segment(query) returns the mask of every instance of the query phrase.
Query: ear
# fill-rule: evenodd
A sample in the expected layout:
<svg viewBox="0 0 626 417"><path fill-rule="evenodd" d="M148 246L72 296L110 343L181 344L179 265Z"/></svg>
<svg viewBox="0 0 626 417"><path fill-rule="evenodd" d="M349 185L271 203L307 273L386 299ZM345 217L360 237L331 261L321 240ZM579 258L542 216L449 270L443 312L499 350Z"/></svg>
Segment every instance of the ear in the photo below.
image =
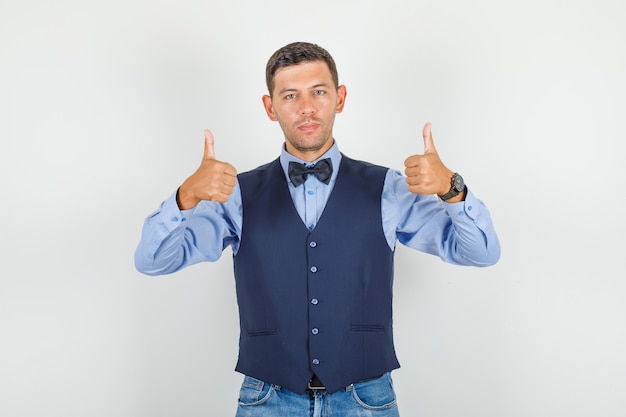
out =
<svg viewBox="0 0 626 417"><path fill-rule="evenodd" d="M262 97L262 101L266 112L270 120L274 121L278 120L274 111L272 103L272 99L269 95L265 95Z"/></svg>
<svg viewBox="0 0 626 417"><path fill-rule="evenodd" d="M337 90L337 100L336 113L340 113L342 112L344 107L347 94L347 91L345 85L340 85Z"/></svg>

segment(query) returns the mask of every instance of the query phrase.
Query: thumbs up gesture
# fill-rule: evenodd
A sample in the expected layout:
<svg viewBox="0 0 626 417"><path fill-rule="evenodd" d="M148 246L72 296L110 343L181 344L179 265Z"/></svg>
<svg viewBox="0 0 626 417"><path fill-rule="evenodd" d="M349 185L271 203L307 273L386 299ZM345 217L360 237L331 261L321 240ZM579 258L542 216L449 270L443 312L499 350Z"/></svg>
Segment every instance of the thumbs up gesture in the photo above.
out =
<svg viewBox="0 0 626 417"><path fill-rule="evenodd" d="M405 161L405 168L406 180L409 185L409 189L412 193L425 195L430 194L444 195L451 189L451 180L454 172L449 169L442 163L436 150L432 136L431 127L431 123L427 123L423 129L424 153L410 156Z"/></svg>
<svg viewBox="0 0 626 417"><path fill-rule="evenodd" d="M226 202L232 193L236 184L236 179L237 171L231 164L220 161L215 158L213 134L208 129L204 131L205 142L204 147L204 154L199 168L188 178L183 183L178 190L177 199L178 205L181 210L189 209L195 207L200 201L205 200L217 202Z"/></svg>

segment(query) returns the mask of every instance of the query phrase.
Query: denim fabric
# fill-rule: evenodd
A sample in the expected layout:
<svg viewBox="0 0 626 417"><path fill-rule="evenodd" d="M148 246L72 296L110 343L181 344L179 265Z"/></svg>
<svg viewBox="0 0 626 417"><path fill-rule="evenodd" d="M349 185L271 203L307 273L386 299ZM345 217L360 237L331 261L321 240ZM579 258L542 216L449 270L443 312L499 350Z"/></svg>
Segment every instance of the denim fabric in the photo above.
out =
<svg viewBox="0 0 626 417"><path fill-rule="evenodd" d="M332 394L322 391L300 395L280 387L246 376L241 387L240 393L239 404L236 417L399 417L395 394L390 373L386 373L379 378L356 383Z"/></svg>

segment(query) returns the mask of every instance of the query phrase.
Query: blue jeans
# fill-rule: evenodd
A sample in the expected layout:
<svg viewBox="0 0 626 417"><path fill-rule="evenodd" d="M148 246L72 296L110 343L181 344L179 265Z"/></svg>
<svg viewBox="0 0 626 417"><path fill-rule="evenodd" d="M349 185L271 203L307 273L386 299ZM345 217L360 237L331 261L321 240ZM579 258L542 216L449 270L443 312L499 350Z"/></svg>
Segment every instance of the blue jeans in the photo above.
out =
<svg viewBox="0 0 626 417"><path fill-rule="evenodd" d="M352 384L337 392L330 394L325 391L317 391L301 395L277 386L246 376L241 387L238 409L235 417L399 417L395 394L390 373L386 373L379 378Z"/></svg>

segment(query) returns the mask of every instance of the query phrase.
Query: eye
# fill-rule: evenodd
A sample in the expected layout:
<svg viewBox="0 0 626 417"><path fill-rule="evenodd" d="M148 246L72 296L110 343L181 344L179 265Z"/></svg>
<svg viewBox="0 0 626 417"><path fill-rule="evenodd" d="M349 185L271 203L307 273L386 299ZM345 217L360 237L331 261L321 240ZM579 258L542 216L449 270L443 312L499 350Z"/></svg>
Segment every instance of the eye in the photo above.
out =
<svg viewBox="0 0 626 417"><path fill-rule="evenodd" d="M293 93L289 94L288 93L285 97L285 99L290 100L295 99L296 95Z"/></svg>
<svg viewBox="0 0 626 417"><path fill-rule="evenodd" d="M325 91L323 90L317 90L313 93L316 95L324 95L325 93Z"/></svg>

